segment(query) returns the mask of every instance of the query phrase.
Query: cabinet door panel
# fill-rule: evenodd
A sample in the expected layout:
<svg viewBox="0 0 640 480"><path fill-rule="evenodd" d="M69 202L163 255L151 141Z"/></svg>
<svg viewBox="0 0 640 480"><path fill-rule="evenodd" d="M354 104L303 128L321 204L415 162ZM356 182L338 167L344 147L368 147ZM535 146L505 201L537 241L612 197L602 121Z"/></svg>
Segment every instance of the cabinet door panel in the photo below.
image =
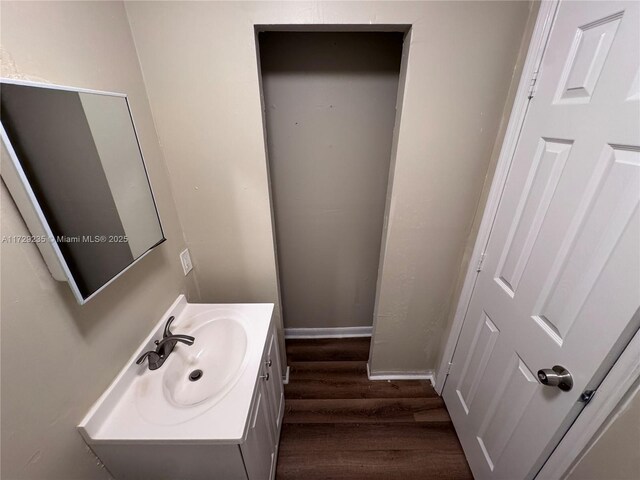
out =
<svg viewBox="0 0 640 480"><path fill-rule="evenodd" d="M241 446L244 460L249 480L264 480L270 478L275 451L271 423L271 415L268 394L265 379L259 378L257 386L257 394L246 440Z"/></svg>
<svg viewBox="0 0 640 480"><path fill-rule="evenodd" d="M272 327L269 336L268 345L265 362L269 373L269 380L267 383L269 394L272 417L274 422L275 441L277 444L279 435L284 405L284 393L282 379L282 372L278 347L278 341L277 330Z"/></svg>

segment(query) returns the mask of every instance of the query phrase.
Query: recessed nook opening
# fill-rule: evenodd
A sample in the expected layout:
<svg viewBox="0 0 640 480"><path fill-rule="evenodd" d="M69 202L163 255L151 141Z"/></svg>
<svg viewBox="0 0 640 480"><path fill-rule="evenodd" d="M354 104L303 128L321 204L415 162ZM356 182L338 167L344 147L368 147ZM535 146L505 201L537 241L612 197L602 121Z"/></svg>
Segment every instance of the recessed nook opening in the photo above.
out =
<svg viewBox="0 0 640 480"><path fill-rule="evenodd" d="M408 28L404 26L382 26L379 31L368 31L357 27L316 30L256 28L265 131L280 291L285 328L372 328L376 293L386 215L391 188L394 144L399 122L402 86L404 81L402 56L406 56Z"/></svg>

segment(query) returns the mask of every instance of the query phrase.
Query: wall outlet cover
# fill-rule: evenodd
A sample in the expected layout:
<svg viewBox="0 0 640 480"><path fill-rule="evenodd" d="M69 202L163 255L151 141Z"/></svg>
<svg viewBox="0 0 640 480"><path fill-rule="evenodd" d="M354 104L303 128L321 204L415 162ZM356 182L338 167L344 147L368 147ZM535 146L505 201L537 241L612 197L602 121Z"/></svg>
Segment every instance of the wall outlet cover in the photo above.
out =
<svg viewBox="0 0 640 480"><path fill-rule="evenodd" d="M190 254L188 249L184 249L180 254L180 258L183 270L185 276L193 269L193 265L191 259Z"/></svg>

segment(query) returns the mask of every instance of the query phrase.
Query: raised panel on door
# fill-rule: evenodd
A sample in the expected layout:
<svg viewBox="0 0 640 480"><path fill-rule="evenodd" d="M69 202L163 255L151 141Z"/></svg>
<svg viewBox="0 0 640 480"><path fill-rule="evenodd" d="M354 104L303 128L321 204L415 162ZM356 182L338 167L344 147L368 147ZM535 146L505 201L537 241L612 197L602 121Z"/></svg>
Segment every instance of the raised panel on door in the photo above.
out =
<svg viewBox="0 0 640 480"><path fill-rule="evenodd" d="M459 398L461 404L466 414L469 414L471 408L478 388L483 378L487 364L493 352L494 347L500 332L485 312L483 310L482 314L483 320L479 322L469 350L469 354L466 359L461 373L457 380L456 392Z"/></svg>
<svg viewBox="0 0 640 480"><path fill-rule="evenodd" d="M640 325L640 173L640 6L639 2L560 2L542 62L536 91L527 112L486 249L483 270L479 272L443 395L473 472L477 479L532 479L583 406L579 397L584 390L596 388L625 342ZM574 388L568 392L540 384L536 371L562 365L573 374Z"/></svg>
<svg viewBox="0 0 640 480"><path fill-rule="evenodd" d="M517 288L549 206L552 200L572 146L572 141L559 139L541 138L538 143L530 170L512 222L499 264L496 279L508 295L515 296Z"/></svg>
<svg viewBox="0 0 640 480"><path fill-rule="evenodd" d="M622 236L632 220L640 202L640 149L633 147L605 145L583 198L554 259L552 268L546 276L531 316L543 329L547 330L553 340L561 345L583 308L586 300L596 284Z"/></svg>
<svg viewBox="0 0 640 480"><path fill-rule="evenodd" d="M576 29L574 38L558 87L558 91L554 99L555 103L588 103L592 96L599 78L603 70L607 56L614 40L623 12L618 11L606 17L597 19Z"/></svg>
<svg viewBox="0 0 640 480"><path fill-rule="evenodd" d="M483 416L483 420L477 434L477 440L491 471L500 459L510 438L519 422L523 412L533 397L538 385L535 376L521 358L515 352L506 365L506 369L498 387L493 393L491 401Z"/></svg>

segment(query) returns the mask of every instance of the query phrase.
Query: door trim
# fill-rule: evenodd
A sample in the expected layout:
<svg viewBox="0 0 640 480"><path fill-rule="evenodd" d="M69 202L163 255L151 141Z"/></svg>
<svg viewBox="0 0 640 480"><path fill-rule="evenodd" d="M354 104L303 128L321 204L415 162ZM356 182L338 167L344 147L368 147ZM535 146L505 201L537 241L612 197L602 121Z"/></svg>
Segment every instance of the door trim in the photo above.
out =
<svg viewBox="0 0 640 480"><path fill-rule="evenodd" d="M533 33L504 138L492 183L472 254L458 302L451 328L440 364L436 371L434 387L437 393L441 396L449 371L454 353L476 282L480 263L489 238L516 147L529 105L532 83L536 77L553 23L559 0L549 0L541 3Z"/></svg>

